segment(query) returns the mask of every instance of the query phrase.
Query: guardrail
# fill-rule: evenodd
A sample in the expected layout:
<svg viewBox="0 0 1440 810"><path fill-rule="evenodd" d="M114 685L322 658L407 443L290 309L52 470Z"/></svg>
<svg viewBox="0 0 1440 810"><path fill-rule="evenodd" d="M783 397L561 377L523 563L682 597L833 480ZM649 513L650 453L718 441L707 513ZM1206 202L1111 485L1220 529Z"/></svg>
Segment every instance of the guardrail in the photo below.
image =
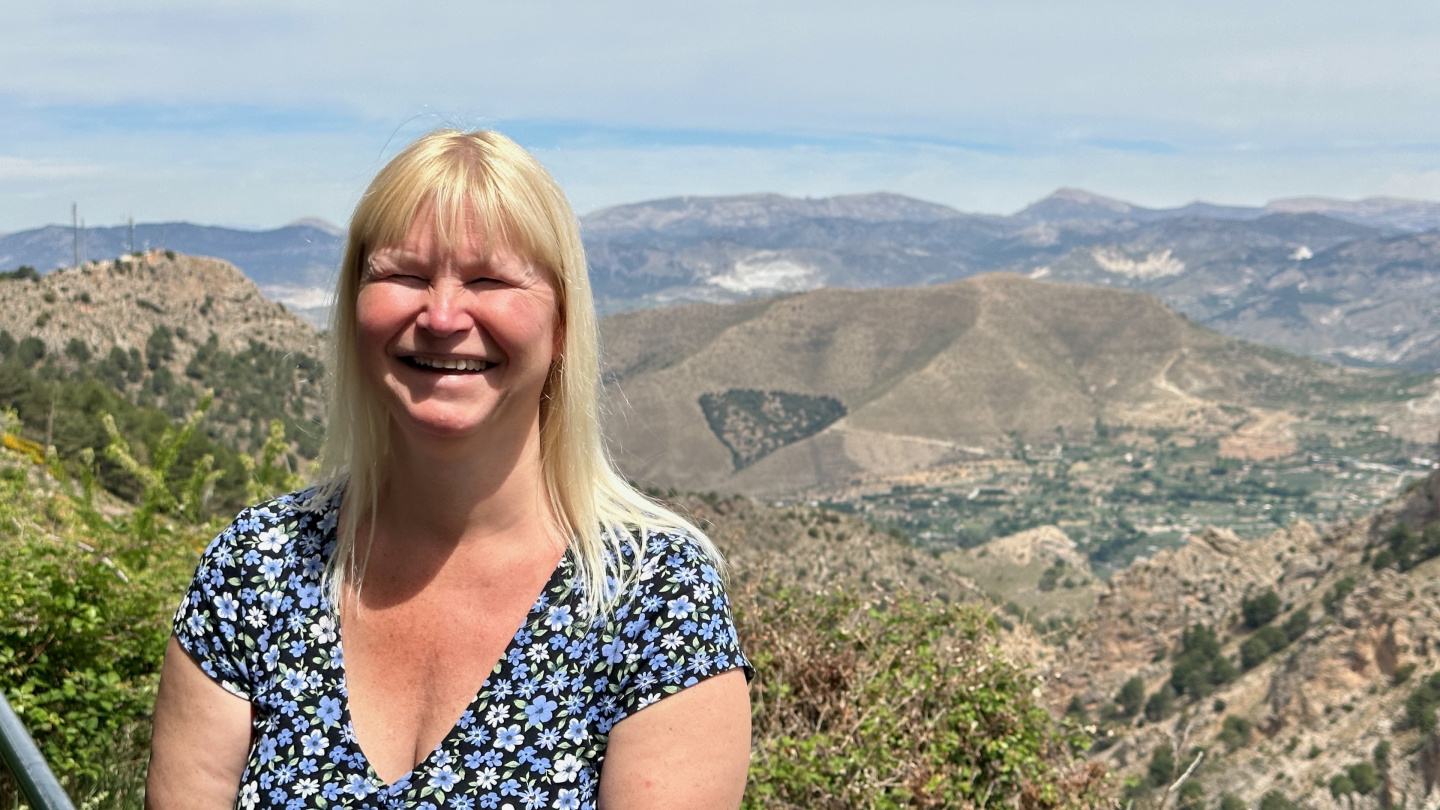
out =
<svg viewBox="0 0 1440 810"><path fill-rule="evenodd" d="M9 704L4 694L0 691L0 758L14 776L24 796L35 810L74 810L74 806L53 774L21 721Z"/></svg>

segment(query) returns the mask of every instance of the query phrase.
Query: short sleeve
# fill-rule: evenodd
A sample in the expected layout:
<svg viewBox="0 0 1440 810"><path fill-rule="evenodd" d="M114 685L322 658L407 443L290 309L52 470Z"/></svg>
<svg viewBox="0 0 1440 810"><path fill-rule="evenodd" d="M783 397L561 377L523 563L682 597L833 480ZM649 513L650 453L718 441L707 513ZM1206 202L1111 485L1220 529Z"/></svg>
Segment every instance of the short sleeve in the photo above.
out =
<svg viewBox="0 0 1440 810"><path fill-rule="evenodd" d="M245 598L242 554L238 546L250 520L247 509L209 545L202 556L193 579L182 600L173 623L174 638L208 676L229 692L247 700L253 695L252 668L247 660L254 646L244 622Z"/></svg>
<svg viewBox="0 0 1440 810"><path fill-rule="evenodd" d="M744 668L747 679L753 678L753 668L740 647L726 590L715 564L695 539L687 535L653 534L647 539L646 553L632 598L626 600L617 638L623 638L628 652L617 674L618 697L615 722L655 702L710 677L737 668Z"/></svg>

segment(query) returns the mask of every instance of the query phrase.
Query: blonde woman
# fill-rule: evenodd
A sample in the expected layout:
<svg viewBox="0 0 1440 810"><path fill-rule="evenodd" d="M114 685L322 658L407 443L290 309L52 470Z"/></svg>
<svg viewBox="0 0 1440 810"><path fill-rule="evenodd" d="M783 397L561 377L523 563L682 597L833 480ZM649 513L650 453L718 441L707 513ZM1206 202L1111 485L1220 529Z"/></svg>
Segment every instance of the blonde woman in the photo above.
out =
<svg viewBox="0 0 1440 810"><path fill-rule="evenodd" d="M406 147L373 181L354 213L336 297L333 397L326 449L327 484L248 509L208 547L176 618L157 701L147 803L152 808L414 807L419 808L734 808L744 788L749 746L748 663L737 644L714 547L694 526L634 491L609 464L599 436L597 334L578 225L561 190L532 156L498 133L438 131Z"/></svg>

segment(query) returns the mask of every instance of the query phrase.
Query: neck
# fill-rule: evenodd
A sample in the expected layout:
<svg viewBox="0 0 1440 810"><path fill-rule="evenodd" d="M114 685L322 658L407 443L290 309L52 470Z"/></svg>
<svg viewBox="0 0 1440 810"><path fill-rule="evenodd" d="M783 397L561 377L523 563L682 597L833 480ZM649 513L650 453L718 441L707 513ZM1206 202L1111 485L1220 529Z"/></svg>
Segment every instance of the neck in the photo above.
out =
<svg viewBox="0 0 1440 810"><path fill-rule="evenodd" d="M498 550L497 545L531 544L554 536L556 522L549 503L540 462L538 419L529 429L485 442L483 447L431 437L396 436L377 506L377 537L394 538L417 552L427 548L452 552L464 545Z"/></svg>

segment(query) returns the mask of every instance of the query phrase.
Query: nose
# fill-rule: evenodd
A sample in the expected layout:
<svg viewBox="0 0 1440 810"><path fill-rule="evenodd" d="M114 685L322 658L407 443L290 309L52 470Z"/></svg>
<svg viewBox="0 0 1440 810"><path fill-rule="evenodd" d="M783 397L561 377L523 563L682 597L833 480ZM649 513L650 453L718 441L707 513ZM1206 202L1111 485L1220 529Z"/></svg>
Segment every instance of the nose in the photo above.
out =
<svg viewBox="0 0 1440 810"><path fill-rule="evenodd" d="M439 337L443 337L459 332L467 331L473 327L474 321L464 305L464 286L447 283L442 280L433 285L428 291L425 304L415 321L418 327L426 330Z"/></svg>

